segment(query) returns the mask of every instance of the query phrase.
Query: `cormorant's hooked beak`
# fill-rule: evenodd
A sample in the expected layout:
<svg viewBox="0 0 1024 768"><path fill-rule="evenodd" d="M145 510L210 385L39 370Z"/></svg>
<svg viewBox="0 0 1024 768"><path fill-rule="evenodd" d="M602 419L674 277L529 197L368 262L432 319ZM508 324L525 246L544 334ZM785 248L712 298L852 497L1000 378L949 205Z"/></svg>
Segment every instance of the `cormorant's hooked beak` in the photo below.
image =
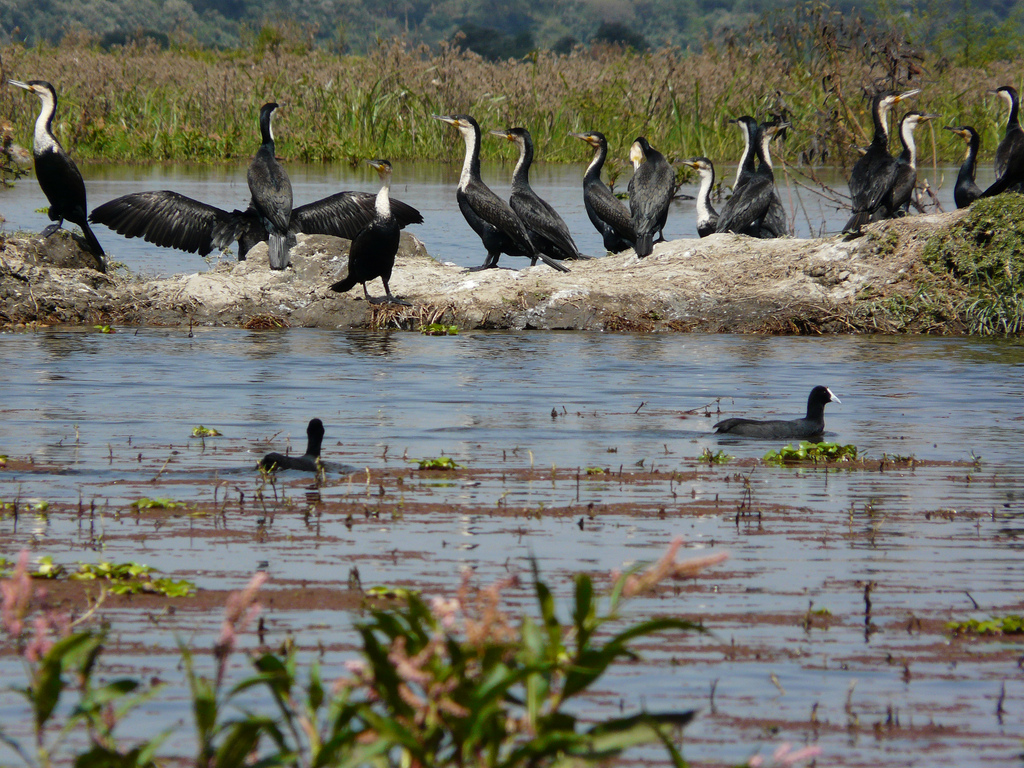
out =
<svg viewBox="0 0 1024 768"><path fill-rule="evenodd" d="M441 115L432 114L431 117L438 120L453 126L457 127L461 125L461 121L459 121L457 117Z"/></svg>
<svg viewBox="0 0 1024 768"><path fill-rule="evenodd" d="M681 164L691 168L695 170L699 170L699 165L696 160L681 160Z"/></svg>
<svg viewBox="0 0 1024 768"><path fill-rule="evenodd" d="M938 114L929 113L925 113L919 117L919 121L924 122L930 121L936 119L942 116Z"/></svg>
<svg viewBox="0 0 1024 768"><path fill-rule="evenodd" d="M515 138L510 129L495 129L489 131L489 134L503 138L513 142Z"/></svg>
<svg viewBox="0 0 1024 768"><path fill-rule="evenodd" d="M921 89L912 89L912 90L896 95L895 104L915 96L921 92Z"/></svg>
<svg viewBox="0 0 1024 768"><path fill-rule="evenodd" d="M27 90L32 91L33 87L28 84L24 82L11 79L7 80L11 85Z"/></svg>
<svg viewBox="0 0 1024 768"><path fill-rule="evenodd" d="M568 135L583 141L593 146L597 146L597 140L589 133L580 133L570 132Z"/></svg>
<svg viewBox="0 0 1024 768"><path fill-rule="evenodd" d="M383 175L391 172L392 168L389 161L380 159L370 159L365 161L380 174Z"/></svg>
<svg viewBox="0 0 1024 768"><path fill-rule="evenodd" d="M944 129L950 131L958 136L967 139L969 135L967 131L963 127L957 126L944 126Z"/></svg>

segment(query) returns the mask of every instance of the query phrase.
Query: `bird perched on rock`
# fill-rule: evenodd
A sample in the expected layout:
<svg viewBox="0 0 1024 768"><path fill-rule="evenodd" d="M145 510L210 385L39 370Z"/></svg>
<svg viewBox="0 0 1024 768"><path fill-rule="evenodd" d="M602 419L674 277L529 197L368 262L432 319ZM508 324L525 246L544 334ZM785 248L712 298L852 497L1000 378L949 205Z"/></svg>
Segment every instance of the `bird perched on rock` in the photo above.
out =
<svg viewBox="0 0 1024 768"><path fill-rule="evenodd" d="M45 238L60 229L65 219L76 224L81 228L87 244L94 254L102 259L106 255L89 226L87 215L86 191L83 178L76 164L68 155L52 133L52 123L57 105L57 95L53 86L48 82L40 80L23 81L9 80L10 84L36 94L41 100L41 108L35 123L33 142L33 157L38 182L50 204L48 216L55 223L47 226L40 235Z"/></svg>
<svg viewBox="0 0 1024 768"><path fill-rule="evenodd" d="M707 157L697 157L683 161L683 164L697 171L700 179L700 183L696 197L697 229L699 236L703 238L716 232L719 215L710 201L710 196L715 183L715 171L712 163Z"/></svg>
<svg viewBox="0 0 1024 768"><path fill-rule="evenodd" d="M568 135L586 142L594 149L592 159L585 172L583 182L585 208L592 223L602 236L604 246L609 252L616 253L635 247L636 236L631 220L629 210L614 196L609 188L601 179L601 172L607 156L607 140L603 133L595 131L580 133L572 133Z"/></svg>
<svg viewBox="0 0 1024 768"><path fill-rule="evenodd" d="M907 113L901 118L899 132L903 150L897 158L897 172L892 191L892 217L902 216L908 213L914 190L917 184L917 172L916 168L917 154L915 138L916 128L921 124L939 117L939 115L922 113L917 111L912 111Z"/></svg>
<svg viewBox="0 0 1024 768"><path fill-rule="evenodd" d="M568 268L535 248L526 226L512 208L483 183L480 173L480 148L481 130L476 120L468 115L432 115L432 117L458 129L465 142L465 157L456 196L460 209L469 225L480 238L488 254L483 264L469 271L478 271L498 267L498 259L502 253L514 256L527 256L534 264L538 258L556 270L568 272Z"/></svg>
<svg viewBox="0 0 1024 768"><path fill-rule="evenodd" d="M650 145L646 138L641 136L635 139L631 147L629 156L635 170L628 186L631 221L636 234L636 254L640 259L652 253L655 236L659 235L663 240L663 232L675 186L675 172L664 156Z"/></svg>
<svg viewBox="0 0 1024 768"><path fill-rule="evenodd" d="M988 93L1001 97L1007 104L1009 110L1003 138L997 148L995 158L996 181L982 193L982 197L988 197L1007 191L1021 191L1024 186L1024 132L1019 121L1019 96L1017 90L1011 86L1002 86Z"/></svg>
<svg viewBox="0 0 1024 768"><path fill-rule="evenodd" d="M500 136L515 144L519 152L519 157L513 173L509 205L527 228L531 240L536 250L554 259L565 260L575 260L591 258L580 253L563 219L552 206L537 195L530 185L529 172L534 156L534 146L529 130L520 127L490 131L492 135Z"/></svg>
<svg viewBox="0 0 1024 768"><path fill-rule="evenodd" d="M950 131L964 139L967 143L967 151L954 186L954 200L958 208L965 208L981 196L982 191L976 183L976 166L977 156L980 146L980 137L973 127L967 126L946 126L945 129Z"/></svg>
<svg viewBox="0 0 1024 768"><path fill-rule="evenodd" d="M378 172L382 185L376 199L375 216L371 223L357 234L350 247L347 277L331 285L330 290L338 292L346 292L361 282L366 300L371 303L403 303L392 296L389 284L399 246L401 229L392 213L389 196L392 173L392 165L388 160L376 159L367 162ZM381 277L386 297L374 298L369 295L366 282Z"/></svg>
<svg viewBox="0 0 1024 768"><path fill-rule="evenodd" d="M852 215L842 232L857 235L864 224L868 223L877 212L882 211L882 218L890 217L893 211L892 190L898 171L897 161L889 152L888 113L895 105L919 93L919 88L900 94L888 91L877 93L872 100L872 115L874 130L872 142L864 154L853 167L849 184L852 201Z"/></svg>

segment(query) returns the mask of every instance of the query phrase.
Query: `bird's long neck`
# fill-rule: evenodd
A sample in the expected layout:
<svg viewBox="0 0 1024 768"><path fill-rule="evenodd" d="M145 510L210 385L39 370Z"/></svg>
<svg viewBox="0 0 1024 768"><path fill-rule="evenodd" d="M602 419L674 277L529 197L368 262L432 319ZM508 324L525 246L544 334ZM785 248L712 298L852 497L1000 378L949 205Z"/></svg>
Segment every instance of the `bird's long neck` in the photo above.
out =
<svg viewBox="0 0 1024 768"><path fill-rule="evenodd" d="M1001 94L1008 104L1009 110L1006 127L1006 133L1010 133L1014 131L1020 131L1021 127L1019 121L1019 98L1017 94L1007 91L1001 91Z"/></svg>
<svg viewBox="0 0 1024 768"><path fill-rule="evenodd" d="M715 182L715 175L713 170L709 169L700 173L700 184L697 195L697 200L696 205L698 222L704 222L717 215L717 213L711 204L710 199L710 194Z"/></svg>
<svg viewBox="0 0 1024 768"><path fill-rule="evenodd" d="M600 182L600 175L607 156L607 147L604 143L596 146L592 159L585 172L584 177L584 182L587 183L595 179Z"/></svg>
<svg viewBox="0 0 1024 768"><path fill-rule="evenodd" d="M534 154L532 142L523 137L523 141L519 142L519 158L515 167L512 179L512 186L517 187L529 187L529 172L533 159Z"/></svg>
<svg viewBox="0 0 1024 768"><path fill-rule="evenodd" d="M739 185L741 177L744 172L750 173L754 171L753 150L749 127L745 122L740 123L744 138L744 148L737 170L736 177L734 183L734 188Z"/></svg>
<svg viewBox="0 0 1024 768"><path fill-rule="evenodd" d="M972 133L969 139L968 150L961 171L961 175L966 171L969 175L970 181L974 182L976 175L976 162L980 144L980 136L976 133Z"/></svg>
<svg viewBox="0 0 1024 768"><path fill-rule="evenodd" d="M392 217L389 195L391 176L390 174L382 174L382 185L376 197L375 204L375 208L376 216L383 220L388 220Z"/></svg>
<svg viewBox="0 0 1024 768"><path fill-rule="evenodd" d="M472 178L480 179L480 129L476 126L470 126L470 130L461 131L465 142L466 148L463 167L460 178L459 188L464 190Z"/></svg>
<svg viewBox="0 0 1024 768"><path fill-rule="evenodd" d="M901 126L900 137L904 149L900 159L905 162L912 168L916 170L916 150L915 133L916 125L910 121L905 120Z"/></svg>
<svg viewBox="0 0 1024 768"><path fill-rule="evenodd" d="M770 153L770 144L772 137L768 132L760 131L759 142L759 156L760 162L766 166L768 170L773 170L773 165Z"/></svg>
<svg viewBox="0 0 1024 768"><path fill-rule="evenodd" d="M877 105L873 111L874 134L872 143L887 148L889 141L887 122L888 107L884 101Z"/></svg>
<svg viewBox="0 0 1024 768"><path fill-rule="evenodd" d="M272 128L272 111L268 111L261 115L260 124L262 142L261 149L267 149L272 155L275 150L275 146Z"/></svg>
<svg viewBox="0 0 1024 768"><path fill-rule="evenodd" d="M41 108L35 123L33 142L33 151L36 156L45 152L59 150L60 146L52 132L52 123L56 108L56 100L48 93L41 95Z"/></svg>

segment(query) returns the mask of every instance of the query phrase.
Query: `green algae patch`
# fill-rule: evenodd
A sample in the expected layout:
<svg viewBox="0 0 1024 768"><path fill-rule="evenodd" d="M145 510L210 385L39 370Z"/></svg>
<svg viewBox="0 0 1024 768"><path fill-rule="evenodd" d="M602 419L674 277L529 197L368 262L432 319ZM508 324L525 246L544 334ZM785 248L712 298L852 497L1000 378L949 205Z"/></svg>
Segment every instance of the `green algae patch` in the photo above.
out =
<svg viewBox="0 0 1024 768"><path fill-rule="evenodd" d="M958 309L972 334L988 335L997 334L1017 335L1024 331L1024 195L1006 194L994 198L975 201L962 219L927 240L923 253L923 261L937 274L949 274L967 289L968 296L959 303Z"/></svg>

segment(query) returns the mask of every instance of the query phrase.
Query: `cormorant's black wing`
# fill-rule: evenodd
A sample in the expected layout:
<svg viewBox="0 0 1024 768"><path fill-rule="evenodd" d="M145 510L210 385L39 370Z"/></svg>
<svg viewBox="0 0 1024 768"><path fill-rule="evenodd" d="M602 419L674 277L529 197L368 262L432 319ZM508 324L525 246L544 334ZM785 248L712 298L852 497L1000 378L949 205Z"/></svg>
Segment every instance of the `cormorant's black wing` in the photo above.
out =
<svg viewBox="0 0 1024 768"><path fill-rule="evenodd" d="M632 243L636 241L636 234L631 221L629 211L611 192L601 181L589 186L585 191L586 202L590 204L598 218L614 231L619 237Z"/></svg>
<svg viewBox="0 0 1024 768"><path fill-rule="evenodd" d="M292 215L292 225L297 231L309 234L323 234L352 239L374 219L376 194L364 192L344 191L295 208ZM393 199L390 202L392 215L402 229L407 225L423 223L423 217L417 209L401 201Z"/></svg>
<svg viewBox="0 0 1024 768"><path fill-rule="evenodd" d="M102 224L128 238L141 237L148 242L205 256L216 247L226 247L237 235L230 236L224 241L214 237L214 230L224 228L235 234L246 217L246 212L228 212L172 191L153 191L128 194L105 203L94 209L89 217L90 222Z"/></svg>
<svg viewBox="0 0 1024 768"><path fill-rule="evenodd" d="M857 213L872 213L882 205L895 182L898 171L897 161L887 151L875 152L870 151L855 164L850 181L850 191L852 199L852 212Z"/></svg>
<svg viewBox="0 0 1024 768"><path fill-rule="evenodd" d="M471 181L464 190L463 199L477 217L509 238L523 255L532 256L536 252L525 226L518 216L507 203L498 197L485 184Z"/></svg>
<svg viewBox="0 0 1024 768"><path fill-rule="evenodd" d="M249 167L247 177L253 204L259 214L268 221L282 234L288 231L292 215L293 198L290 180L285 170L273 155L273 151L265 145L260 148Z"/></svg>
<svg viewBox="0 0 1024 768"><path fill-rule="evenodd" d="M549 241L567 257L578 258L579 252L563 219L550 205L535 194L531 194L520 191L513 193L510 199L510 206L531 233L536 233Z"/></svg>
<svg viewBox="0 0 1024 768"><path fill-rule="evenodd" d="M718 233L729 232L742 233L754 226L761 224L769 209L774 193L774 182L772 177L767 175L755 175L737 189L720 212L717 228Z"/></svg>

